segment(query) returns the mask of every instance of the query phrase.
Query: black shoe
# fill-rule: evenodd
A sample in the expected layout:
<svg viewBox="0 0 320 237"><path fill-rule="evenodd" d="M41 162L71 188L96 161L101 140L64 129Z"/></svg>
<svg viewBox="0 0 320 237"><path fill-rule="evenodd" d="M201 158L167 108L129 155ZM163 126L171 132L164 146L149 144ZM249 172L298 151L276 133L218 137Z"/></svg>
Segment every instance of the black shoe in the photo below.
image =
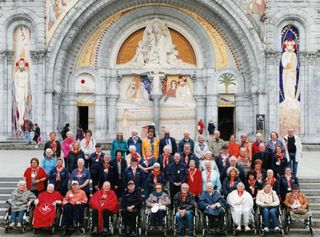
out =
<svg viewBox="0 0 320 237"><path fill-rule="evenodd" d="M155 230L155 227L152 225L149 226L149 231L151 231L151 232Z"/></svg>
<svg viewBox="0 0 320 237"><path fill-rule="evenodd" d="M189 231L188 234L188 236L194 236L193 231Z"/></svg>
<svg viewBox="0 0 320 237"><path fill-rule="evenodd" d="M39 234L39 231L36 227L33 231L34 234Z"/></svg>
<svg viewBox="0 0 320 237"><path fill-rule="evenodd" d="M63 226L62 229L62 235L67 235L68 233L68 228L65 226Z"/></svg>
<svg viewBox="0 0 320 237"><path fill-rule="evenodd" d="M133 230L130 234L131 237L133 237L137 236L137 235L136 231Z"/></svg>
<svg viewBox="0 0 320 237"><path fill-rule="evenodd" d="M106 237L108 236L108 232L109 232L107 228L103 228L103 236Z"/></svg>
<svg viewBox="0 0 320 237"><path fill-rule="evenodd" d="M97 235L98 233L97 227L94 227L92 231L91 230L91 235Z"/></svg>
<svg viewBox="0 0 320 237"><path fill-rule="evenodd" d="M158 226L158 228L159 232L163 232L163 227L162 226Z"/></svg>

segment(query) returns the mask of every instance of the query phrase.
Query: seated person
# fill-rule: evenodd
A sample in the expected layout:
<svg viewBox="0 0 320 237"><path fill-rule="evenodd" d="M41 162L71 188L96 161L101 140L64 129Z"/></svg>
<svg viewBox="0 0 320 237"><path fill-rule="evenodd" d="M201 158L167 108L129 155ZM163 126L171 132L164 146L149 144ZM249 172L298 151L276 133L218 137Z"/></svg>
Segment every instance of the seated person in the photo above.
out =
<svg viewBox="0 0 320 237"><path fill-rule="evenodd" d="M62 203L63 197L58 191L54 191L54 184L48 184L47 187L47 191L40 193L34 203L35 203L36 207L33 214L34 218L33 223L33 227L36 233L38 228L46 228L51 227L51 226L54 221L56 217L56 204L60 204Z"/></svg>
<svg viewBox="0 0 320 237"><path fill-rule="evenodd" d="M57 161L56 167L51 170L49 176L49 183L50 183L54 184L55 190L59 192L64 197L68 190L68 184L70 176L69 172L68 171L64 166L63 168L63 162L62 158L58 158Z"/></svg>
<svg viewBox="0 0 320 237"><path fill-rule="evenodd" d="M222 192L225 198L229 195L229 193L236 189L239 182L241 182L241 180L239 177L239 172L237 168L233 167L229 167L227 171L227 178L226 176L223 182L222 188Z"/></svg>
<svg viewBox="0 0 320 237"><path fill-rule="evenodd" d="M290 212L290 216L294 219L305 219L309 216L308 207L309 203L308 200L305 195L301 192L298 184L294 184L291 192L286 194L286 197L284 203L288 211Z"/></svg>
<svg viewBox="0 0 320 237"><path fill-rule="evenodd" d="M150 231L153 231L156 226L158 227L159 231L163 230L164 223L164 219L166 214L167 207L171 204L170 201L169 195L167 193L163 191L163 187L162 184L158 183L155 186L155 191L152 192L146 202L146 207L150 208L151 220Z"/></svg>
<svg viewBox="0 0 320 237"><path fill-rule="evenodd" d="M187 219L189 234L188 232L188 236L193 236L193 218L195 210L195 205L194 198L191 192L189 192L189 186L186 182L181 185L181 192L176 193L173 200L174 206L176 211L176 215L175 215L178 225L178 233L182 235L184 235L185 230L183 218Z"/></svg>
<svg viewBox="0 0 320 237"><path fill-rule="evenodd" d="M137 225L136 220L137 215L138 217L139 212L142 207L142 202L143 200L141 196L141 191L137 189L135 189L135 184L132 180L128 182L127 187L121 199L121 215L123 219L125 233L127 236L131 235L135 236L136 226Z"/></svg>
<svg viewBox="0 0 320 237"><path fill-rule="evenodd" d="M267 183L266 183L263 189L264 190L259 191L256 198L256 203L260 208L261 216L262 214L263 230L265 232L269 232L270 222L271 218L275 231L279 232L280 230L279 226L278 213L278 207L280 203L277 193L272 188L271 184Z"/></svg>
<svg viewBox="0 0 320 237"><path fill-rule="evenodd" d="M98 191L91 197L90 202L90 206L92 209L92 219L93 229L92 233L95 234L99 233L103 233L103 235L107 235L109 231L109 218L113 216L114 214L118 213L119 207L118 199L116 193L111 189L111 185L109 181L105 181L103 184L102 189Z"/></svg>
<svg viewBox="0 0 320 237"><path fill-rule="evenodd" d="M285 170L285 174L280 177L279 179L278 186L279 186L278 189L280 194L281 202L282 203L285 201L287 193L289 193L292 191L292 187L295 185L299 185L299 183L298 178L293 175L290 167L286 167Z"/></svg>
<svg viewBox="0 0 320 237"><path fill-rule="evenodd" d="M219 232L223 234L224 222L224 217L225 213L226 205L225 201L221 195L219 191L215 191L214 186L211 182L207 182L206 185L206 191L205 191L200 195L199 202L199 207L202 212L209 218L209 228L213 228L215 218L216 219L218 219L218 224Z"/></svg>
<svg viewBox="0 0 320 237"><path fill-rule="evenodd" d="M17 189L12 192L10 197L8 200L9 205L10 203L11 209L11 215L9 227L14 227L14 226L17 220L17 227L21 229L23 222L23 216L25 212L30 205L32 201L36 199L36 197L31 191L27 189L25 181L19 181L17 185Z"/></svg>
<svg viewBox="0 0 320 237"><path fill-rule="evenodd" d="M245 186L241 181L237 186L237 190L232 191L228 196L227 199L228 204L232 207L231 211L234 224L237 226L236 230L241 232L241 221L243 215L243 223L245 227L246 232L251 230L249 226L248 227L249 222L250 214L253 208L253 199L251 195L246 191L245 190Z"/></svg>
<svg viewBox="0 0 320 237"><path fill-rule="evenodd" d="M62 232L63 236L68 234L69 227L73 225L73 223L74 223L80 227L84 226L83 225L84 213L85 205L88 201L86 194L83 190L80 189L79 181L73 180L71 184L72 185L72 189L68 191L66 195L63 200L63 211L62 224L61 222L62 228Z"/></svg>
<svg viewBox="0 0 320 237"><path fill-rule="evenodd" d="M279 189L278 180L274 177L274 173L273 170L269 169L268 171L267 169L267 176L265 180L264 181L264 186L267 183L271 185L272 190L276 191L278 195L279 193L278 187Z"/></svg>

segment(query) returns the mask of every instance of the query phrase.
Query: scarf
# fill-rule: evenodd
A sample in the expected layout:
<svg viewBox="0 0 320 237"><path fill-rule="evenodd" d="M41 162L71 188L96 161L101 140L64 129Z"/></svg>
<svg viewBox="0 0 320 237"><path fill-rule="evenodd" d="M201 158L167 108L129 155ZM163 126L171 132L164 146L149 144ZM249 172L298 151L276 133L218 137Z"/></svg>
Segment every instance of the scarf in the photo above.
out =
<svg viewBox="0 0 320 237"><path fill-rule="evenodd" d="M211 170L207 173L206 180L208 182L210 182L211 178Z"/></svg>
<svg viewBox="0 0 320 237"><path fill-rule="evenodd" d="M75 155L79 153L79 150L73 150L73 152Z"/></svg>
<svg viewBox="0 0 320 237"><path fill-rule="evenodd" d="M59 168L58 164L56 168L57 172L56 181L61 181L61 172L63 168L62 164Z"/></svg>
<svg viewBox="0 0 320 237"><path fill-rule="evenodd" d="M235 183L235 178L237 177L230 177L230 183L229 187L232 188L233 188Z"/></svg>
<svg viewBox="0 0 320 237"><path fill-rule="evenodd" d="M262 142L263 141L260 141L256 140L255 142L258 147Z"/></svg>
<svg viewBox="0 0 320 237"><path fill-rule="evenodd" d="M110 163L105 163L104 161L103 166L104 170L107 174L109 170Z"/></svg>
<svg viewBox="0 0 320 237"><path fill-rule="evenodd" d="M187 197L188 193L179 192L181 193L181 195L182 201L185 202Z"/></svg>
<svg viewBox="0 0 320 237"><path fill-rule="evenodd" d="M163 167L166 168L164 167L168 166L169 162L169 154L167 155L164 154L163 161Z"/></svg>
<svg viewBox="0 0 320 237"><path fill-rule="evenodd" d="M291 180L292 176L291 175L289 176L285 176L287 182L288 188L291 188Z"/></svg>
<svg viewBox="0 0 320 237"><path fill-rule="evenodd" d="M96 161L99 161L100 159L101 153L99 153L97 154L96 152Z"/></svg>
<svg viewBox="0 0 320 237"><path fill-rule="evenodd" d="M159 170L156 171L155 168L152 172L153 176L153 183L156 184L158 179L156 178L161 175L161 171Z"/></svg>
<svg viewBox="0 0 320 237"><path fill-rule="evenodd" d="M80 179L82 178L82 171L84 170L80 170L78 167L77 172L77 178Z"/></svg>
<svg viewBox="0 0 320 237"><path fill-rule="evenodd" d="M282 161L284 157L284 153L279 153L281 154L277 153L276 156L277 160L278 160Z"/></svg>
<svg viewBox="0 0 320 237"><path fill-rule="evenodd" d="M237 192L240 198L243 194L245 192L243 191L237 191Z"/></svg>
<svg viewBox="0 0 320 237"><path fill-rule="evenodd" d="M31 179L34 180L35 180L39 169L39 167L33 168L32 166L31 168Z"/></svg>
<svg viewBox="0 0 320 237"><path fill-rule="evenodd" d="M248 183L250 187L254 187L256 183L256 179L251 180L249 179L248 178Z"/></svg>
<svg viewBox="0 0 320 237"><path fill-rule="evenodd" d="M257 169L259 168L256 168L254 169L257 174L260 174L261 172L261 168Z"/></svg>
<svg viewBox="0 0 320 237"><path fill-rule="evenodd" d="M197 170L196 168L189 168L190 179L193 184L194 181L194 176Z"/></svg>
<svg viewBox="0 0 320 237"><path fill-rule="evenodd" d="M271 186L275 186L274 185L276 181L277 180L273 177L269 178L267 178L267 183L271 185Z"/></svg>
<svg viewBox="0 0 320 237"><path fill-rule="evenodd" d="M54 153L56 152L57 148L57 144L56 140L52 141L51 142L51 148Z"/></svg>
<svg viewBox="0 0 320 237"><path fill-rule="evenodd" d="M86 148L89 147L90 143L90 138L86 138L85 142L85 146Z"/></svg>
<svg viewBox="0 0 320 237"><path fill-rule="evenodd" d="M152 195L153 194L156 198L157 196L157 201L160 199L158 199L163 193L163 191L159 192L153 191Z"/></svg>
<svg viewBox="0 0 320 237"><path fill-rule="evenodd" d="M117 157L117 161L120 162L121 162L122 158L123 157Z"/></svg>

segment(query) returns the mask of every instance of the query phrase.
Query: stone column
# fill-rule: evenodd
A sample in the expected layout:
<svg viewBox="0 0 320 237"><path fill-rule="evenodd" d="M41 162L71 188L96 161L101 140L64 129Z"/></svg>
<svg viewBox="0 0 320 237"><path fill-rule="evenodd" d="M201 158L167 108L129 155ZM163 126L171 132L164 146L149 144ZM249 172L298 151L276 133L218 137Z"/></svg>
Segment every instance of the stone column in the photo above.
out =
<svg viewBox="0 0 320 237"><path fill-rule="evenodd" d="M5 123L2 125L4 126L6 131L5 132L7 136L12 136L12 129L11 124L12 116L11 118L12 110L12 98L13 78L13 65L14 61L13 57L14 53L13 51L7 51L6 54L7 55L5 65L4 89L5 93L4 94L4 106L5 114L4 112L5 119Z"/></svg>
<svg viewBox="0 0 320 237"><path fill-rule="evenodd" d="M101 141L105 141L107 133L107 104L106 89L107 91L106 84L106 77L105 79L106 72L103 70L99 70L99 78L96 78L96 86L95 107L95 136L96 140Z"/></svg>
<svg viewBox="0 0 320 237"><path fill-rule="evenodd" d="M3 95L1 96L0 97L0 114L3 116L0 116L0 124L4 125L6 116L4 115L6 114L4 100L5 102L4 94L5 96L6 92L4 89L4 81L6 77L5 72L6 53L6 51L0 51L0 95ZM6 130L5 131L5 126L0 126L0 140L5 140Z"/></svg>
<svg viewBox="0 0 320 237"><path fill-rule="evenodd" d="M160 105L160 101L162 97L161 84L162 78L163 80L164 74L162 73L156 72L152 72L150 76L149 77L152 82L152 86L151 97L153 101L153 121L155 125L155 129L157 134L160 134L160 120L161 114Z"/></svg>
<svg viewBox="0 0 320 237"><path fill-rule="evenodd" d="M117 72L114 76L107 78L108 85L107 92L107 117L108 115L107 124L107 139L110 140L114 139L115 136L118 128L117 119L117 101L119 97L119 85L121 78L121 77Z"/></svg>
<svg viewBox="0 0 320 237"><path fill-rule="evenodd" d="M205 97L200 95L195 95L197 96L194 96L196 103L196 122L198 122L201 118L204 122L205 120Z"/></svg>
<svg viewBox="0 0 320 237"><path fill-rule="evenodd" d="M218 127L218 103L217 105L218 96L215 94L207 94L206 99L206 120L207 122L206 127L208 123L211 119L213 122L217 129Z"/></svg>

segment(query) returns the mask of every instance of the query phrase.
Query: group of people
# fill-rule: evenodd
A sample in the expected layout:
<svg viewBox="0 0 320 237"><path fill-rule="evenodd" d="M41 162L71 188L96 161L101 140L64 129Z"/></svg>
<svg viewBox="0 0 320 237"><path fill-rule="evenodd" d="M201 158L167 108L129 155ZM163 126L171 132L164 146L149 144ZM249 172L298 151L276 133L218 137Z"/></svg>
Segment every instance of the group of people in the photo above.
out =
<svg viewBox="0 0 320 237"><path fill-rule="evenodd" d="M24 181L19 182L18 189L13 192L10 201L14 211L11 217L11 227L22 222L21 214L31 200L36 200L35 219L42 218L48 221L34 222L35 228L47 227L55 217L54 211L58 203L63 206L62 228L66 234L74 222L82 226L85 207L89 205L92 209L93 234L109 232L109 218L120 211L127 233L135 235L136 218L144 203L151 213L150 230L163 227L163 221L168 208L175 211L179 234L187 229L192 236L194 228L192 219L197 206L209 218L210 227L214 219L218 219L218 230L223 231L223 219L227 205L231 207L233 221L238 231L243 223L245 231L249 231L249 217L254 207L259 207L262 214L264 231L269 231L270 217L277 232L279 228L276 209L281 204L300 213L308 207L308 201L299 190L299 184L296 176L302 148L299 137L295 135L293 130L289 130L287 135L281 140L276 132L271 132L269 141L264 142L261 134L256 134L256 140L250 144L246 135L242 135L239 144L235 142L235 137L231 136L229 142L225 143L220 137L220 133L216 130L207 141L200 135L195 143L191 138L189 132L185 131L179 143L166 130L164 138L156 138L154 127L150 126L146 138L141 139L136 130L132 131L132 136L126 141L120 131L112 143L111 151L104 153L100 144L96 144L91 131L87 130L81 142L75 139L69 130L61 144L57 139L55 131L50 133L50 140L45 144L44 155L41 165L37 158L32 158L30 164L24 174ZM53 210L49 216L39 209L44 207L48 210ZM188 221L185 229L184 218ZM92 190L89 189L92 180Z"/></svg>

